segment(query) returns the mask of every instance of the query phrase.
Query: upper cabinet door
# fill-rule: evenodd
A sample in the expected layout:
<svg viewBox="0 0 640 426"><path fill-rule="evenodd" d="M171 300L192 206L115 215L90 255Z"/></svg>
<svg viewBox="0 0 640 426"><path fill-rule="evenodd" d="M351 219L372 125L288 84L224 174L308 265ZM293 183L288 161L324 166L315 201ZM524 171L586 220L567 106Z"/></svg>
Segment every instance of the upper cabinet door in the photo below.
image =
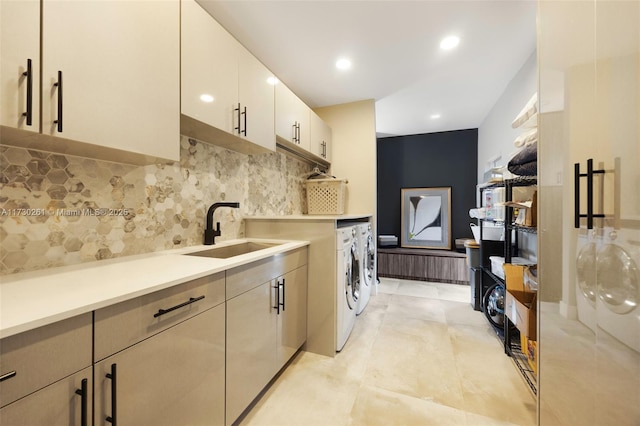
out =
<svg viewBox="0 0 640 426"><path fill-rule="evenodd" d="M0 6L0 39L2 40L0 52L0 84L2 95L0 99L0 124L11 127L35 132L39 131L39 110L40 36L40 3L36 1L1 1ZM29 68L29 61L31 75L25 75Z"/></svg>
<svg viewBox="0 0 640 426"><path fill-rule="evenodd" d="M42 90L43 104L42 133L97 145L175 161L179 160L179 61L180 1L95 1L73 2L43 0Z"/></svg>
<svg viewBox="0 0 640 426"><path fill-rule="evenodd" d="M242 47L239 53L239 98L240 110L237 115L238 125L242 137L251 142L274 152L275 150L274 97L274 75L248 51Z"/></svg>
<svg viewBox="0 0 640 426"><path fill-rule="evenodd" d="M235 39L199 5L194 0L182 0L181 57L181 112L185 115L229 133L234 133L234 110L238 104L238 53L241 47Z"/></svg>
<svg viewBox="0 0 640 426"><path fill-rule="evenodd" d="M329 162L331 162L331 154L332 130L315 112L311 111L310 114L310 151L319 156L325 159Z"/></svg>
<svg viewBox="0 0 640 426"><path fill-rule="evenodd" d="M275 92L276 106L276 132L277 136L289 142L294 143L307 150L310 149L310 108L305 104L285 85L280 81L276 86Z"/></svg>

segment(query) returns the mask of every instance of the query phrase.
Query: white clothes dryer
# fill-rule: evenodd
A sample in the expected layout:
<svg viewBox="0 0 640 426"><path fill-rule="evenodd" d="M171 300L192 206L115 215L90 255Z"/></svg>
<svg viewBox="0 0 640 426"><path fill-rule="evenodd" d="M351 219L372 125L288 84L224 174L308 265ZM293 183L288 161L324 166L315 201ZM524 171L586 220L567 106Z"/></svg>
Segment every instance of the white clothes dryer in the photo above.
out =
<svg viewBox="0 0 640 426"><path fill-rule="evenodd" d="M605 228L602 245L598 249L596 259L596 275L597 293L595 309L598 327L634 350L640 353L640 309L638 305L640 301L640 230L634 229L619 229Z"/></svg>
<svg viewBox="0 0 640 426"><path fill-rule="evenodd" d="M356 234L356 230L354 226L338 228L336 237L337 245L337 270L336 311L337 320L336 323L337 330L336 337L336 351L342 350L355 324L357 304L359 295L360 279L360 256Z"/></svg>
<svg viewBox="0 0 640 426"><path fill-rule="evenodd" d="M357 309L356 314L358 315L362 313L369 301L370 297L374 292L374 288L376 280L376 251L370 223L367 222L357 225L358 234L361 252L361 270L360 289Z"/></svg>

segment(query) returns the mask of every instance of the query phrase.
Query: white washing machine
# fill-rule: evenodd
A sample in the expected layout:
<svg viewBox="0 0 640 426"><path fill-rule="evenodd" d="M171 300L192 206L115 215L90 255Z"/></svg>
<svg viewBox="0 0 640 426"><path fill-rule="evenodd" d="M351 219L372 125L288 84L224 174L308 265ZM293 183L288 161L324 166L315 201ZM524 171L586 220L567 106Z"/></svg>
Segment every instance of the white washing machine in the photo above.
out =
<svg viewBox="0 0 640 426"><path fill-rule="evenodd" d="M596 305L597 291L596 274L597 252L600 245L601 237L597 235L599 230L588 230L582 227L579 231L576 252L576 305L578 320L595 332L596 330Z"/></svg>
<svg viewBox="0 0 640 426"><path fill-rule="evenodd" d="M374 292L374 288L376 280L376 251L370 223L357 224L357 230L361 252L361 271L360 288L357 311L356 312L357 315L361 314L369 301L370 297Z"/></svg>
<svg viewBox="0 0 640 426"><path fill-rule="evenodd" d="M337 319L336 324L337 330L336 337L336 350L339 351L343 348L355 324L357 305L359 296L360 278L360 255L358 247L358 242L356 230L354 226L337 228L337 272L336 313Z"/></svg>
<svg viewBox="0 0 640 426"><path fill-rule="evenodd" d="M596 259L596 271L597 293L595 310L597 326L634 350L640 352L640 309L638 305L640 301L640 230L634 229L619 229L605 228L602 243L598 249Z"/></svg>

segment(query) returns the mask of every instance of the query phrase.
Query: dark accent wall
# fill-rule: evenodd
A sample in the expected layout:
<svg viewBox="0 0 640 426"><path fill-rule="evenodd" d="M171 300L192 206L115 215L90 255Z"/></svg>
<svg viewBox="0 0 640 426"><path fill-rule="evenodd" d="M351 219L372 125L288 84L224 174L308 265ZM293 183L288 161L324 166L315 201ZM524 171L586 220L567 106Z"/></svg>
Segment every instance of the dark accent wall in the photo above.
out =
<svg viewBox="0 0 640 426"><path fill-rule="evenodd" d="M473 237L470 227L469 209L474 208L476 203L477 155L478 129L473 129L383 138L377 139L377 231L379 235L396 235L400 245L401 227L401 188L451 187L452 249L455 249L455 238Z"/></svg>

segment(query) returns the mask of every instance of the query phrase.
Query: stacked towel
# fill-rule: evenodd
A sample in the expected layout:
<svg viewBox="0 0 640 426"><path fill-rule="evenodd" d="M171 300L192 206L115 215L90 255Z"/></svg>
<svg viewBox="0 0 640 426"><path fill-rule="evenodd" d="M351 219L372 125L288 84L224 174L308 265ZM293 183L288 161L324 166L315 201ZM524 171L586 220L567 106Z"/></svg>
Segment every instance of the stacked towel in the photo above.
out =
<svg viewBox="0 0 640 426"><path fill-rule="evenodd" d="M526 130L515 139L514 144L519 149L508 163L507 167L510 172L516 175L523 176L537 176L537 141L538 137L537 124L537 93L535 93L512 122L512 128L518 128L522 127Z"/></svg>

